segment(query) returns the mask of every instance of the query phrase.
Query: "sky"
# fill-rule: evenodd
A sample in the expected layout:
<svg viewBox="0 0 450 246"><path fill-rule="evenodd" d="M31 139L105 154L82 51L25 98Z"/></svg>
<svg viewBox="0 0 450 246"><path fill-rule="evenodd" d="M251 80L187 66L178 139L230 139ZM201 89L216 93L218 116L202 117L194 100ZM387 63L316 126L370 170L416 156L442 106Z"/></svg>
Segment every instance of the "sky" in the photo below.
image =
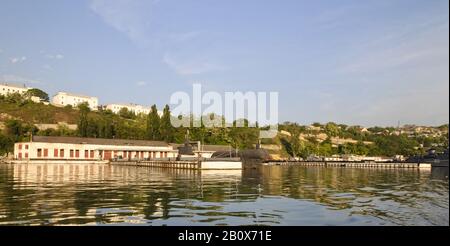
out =
<svg viewBox="0 0 450 246"><path fill-rule="evenodd" d="M232 91L279 92L279 120L307 124L332 121L352 125L375 126L394 126L398 124L439 125L449 123L449 0L318 0L214 0L0 0L0 81L21 83L42 89L52 95L62 90L99 97L100 103L136 103L146 105L157 104L159 108L168 103L172 94L177 91L191 92L193 83L201 83L204 91Z"/></svg>

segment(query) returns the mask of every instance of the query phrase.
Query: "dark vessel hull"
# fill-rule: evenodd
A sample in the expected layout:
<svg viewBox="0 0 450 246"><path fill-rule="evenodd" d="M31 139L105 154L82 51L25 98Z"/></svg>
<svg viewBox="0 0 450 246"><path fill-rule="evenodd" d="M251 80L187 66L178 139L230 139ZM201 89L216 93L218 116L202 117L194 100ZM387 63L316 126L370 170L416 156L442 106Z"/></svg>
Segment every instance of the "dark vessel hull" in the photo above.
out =
<svg viewBox="0 0 450 246"><path fill-rule="evenodd" d="M449 167L449 160L447 159L436 159L431 162L433 168L434 167Z"/></svg>

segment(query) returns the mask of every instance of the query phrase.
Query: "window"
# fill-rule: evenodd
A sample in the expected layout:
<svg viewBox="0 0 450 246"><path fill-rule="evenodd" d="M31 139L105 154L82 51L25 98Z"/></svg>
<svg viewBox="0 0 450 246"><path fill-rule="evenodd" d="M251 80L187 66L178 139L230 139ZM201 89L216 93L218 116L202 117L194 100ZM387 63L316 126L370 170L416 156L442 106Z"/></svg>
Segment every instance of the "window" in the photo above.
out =
<svg viewBox="0 0 450 246"><path fill-rule="evenodd" d="M84 157L85 159L89 157L89 152L90 151L86 150L84 152Z"/></svg>
<svg viewBox="0 0 450 246"><path fill-rule="evenodd" d="M60 149L60 157L64 157L64 149Z"/></svg>
<svg viewBox="0 0 450 246"><path fill-rule="evenodd" d="M28 153L25 153L25 158L28 158Z"/></svg>
<svg viewBox="0 0 450 246"><path fill-rule="evenodd" d="M22 157L22 153L18 153L18 158L21 159Z"/></svg>
<svg viewBox="0 0 450 246"><path fill-rule="evenodd" d="M75 152L75 157L78 158L79 158L80 154L80 152L81 151L77 150Z"/></svg>
<svg viewBox="0 0 450 246"><path fill-rule="evenodd" d="M19 150L22 150L22 144L19 144L18 147Z"/></svg>
<svg viewBox="0 0 450 246"><path fill-rule="evenodd" d="M74 156L74 151L72 148L70 151L70 157L73 158Z"/></svg>
<svg viewBox="0 0 450 246"><path fill-rule="evenodd" d="M42 149L38 148L40 149L37 149L37 157L41 157L42 155Z"/></svg>
<svg viewBox="0 0 450 246"><path fill-rule="evenodd" d="M58 149L54 149L54 157L58 157Z"/></svg>
<svg viewBox="0 0 450 246"><path fill-rule="evenodd" d="M94 151L92 149L90 152L90 158L94 158Z"/></svg>
<svg viewBox="0 0 450 246"><path fill-rule="evenodd" d="M29 145L25 145L25 149L28 150L29 149Z"/></svg>
<svg viewBox="0 0 450 246"><path fill-rule="evenodd" d="M44 149L44 157L48 157L48 149Z"/></svg>

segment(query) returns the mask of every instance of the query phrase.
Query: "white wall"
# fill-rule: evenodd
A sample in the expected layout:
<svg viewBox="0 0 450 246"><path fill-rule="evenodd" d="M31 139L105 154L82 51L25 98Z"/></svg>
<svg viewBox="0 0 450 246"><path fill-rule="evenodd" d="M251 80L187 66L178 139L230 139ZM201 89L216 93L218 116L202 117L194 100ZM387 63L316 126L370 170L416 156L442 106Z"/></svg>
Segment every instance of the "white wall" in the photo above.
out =
<svg viewBox="0 0 450 246"><path fill-rule="evenodd" d="M32 88L28 88L20 87L6 85L4 84L0 84L0 95L5 95L9 94L18 93L22 94Z"/></svg>
<svg viewBox="0 0 450 246"><path fill-rule="evenodd" d="M30 142L22 142L14 144L14 159L19 159L85 159L85 151L88 151L88 159L100 159L100 151L110 150L115 152L111 157L120 156L124 157L123 151L132 151L132 159L136 155L136 151L140 152L144 152L144 158L151 158L151 157L149 152L153 152L154 158L161 158L165 157L164 153L167 153L167 158L172 158L177 156L177 151L174 151L172 146L128 146L106 145L78 144L56 143ZM40 157L37 156L38 149L42 149L42 153ZM64 149L64 156L60 157L60 150ZM70 150L74 150L74 156L70 158ZM90 158L90 151L94 150L94 157ZM58 156L53 155L56 148L58 151ZM76 157L76 150L79 150L79 157ZM44 149L47 149L47 156L44 155ZM18 148L22 145L21 149ZM19 153L21 153L21 158L19 154ZM28 156L25 156L27 152Z"/></svg>
<svg viewBox="0 0 450 246"><path fill-rule="evenodd" d="M59 92L59 93L55 95L52 99L52 104L63 106L71 105L71 106L75 107L82 103L86 102L88 103L91 110L97 110L98 104L98 98L94 97L88 97L71 95L71 94L63 92Z"/></svg>
<svg viewBox="0 0 450 246"><path fill-rule="evenodd" d="M140 105L132 105L114 104L108 104L107 106L106 104L106 109L108 109L112 111L114 113L118 114L119 112L122 108L126 108L130 111L135 112L133 113L138 114L142 113L145 114L149 114L149 113L151 109L148 107L147 107Z"/></svg>
<svg viewBox="0 0 450 246"><path fill-rule="evenodd" d="M221 170L230 169L242 169L242 162L238 161L202 161L201 164L201 169L217 169Z"/></svg>

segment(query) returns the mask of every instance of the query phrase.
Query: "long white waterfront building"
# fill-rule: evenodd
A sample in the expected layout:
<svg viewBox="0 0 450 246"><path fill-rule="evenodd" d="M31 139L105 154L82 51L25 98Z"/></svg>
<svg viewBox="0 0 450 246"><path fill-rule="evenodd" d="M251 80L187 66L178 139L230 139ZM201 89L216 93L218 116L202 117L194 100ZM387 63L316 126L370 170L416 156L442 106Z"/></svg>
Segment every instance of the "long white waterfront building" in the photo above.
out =
<svg viewBox="0 0 450 246"><path fill-rule="evenodd" d="M78 137L63 137L41 136L33 136L31 142L23 142L15 143L14 150L14 158L17 160L109 160L114 158L127 159L146 159L173 158L178 156L178 150L174 150L170 144L159 141L133 140L117 139L82 138Z"/></svg>

